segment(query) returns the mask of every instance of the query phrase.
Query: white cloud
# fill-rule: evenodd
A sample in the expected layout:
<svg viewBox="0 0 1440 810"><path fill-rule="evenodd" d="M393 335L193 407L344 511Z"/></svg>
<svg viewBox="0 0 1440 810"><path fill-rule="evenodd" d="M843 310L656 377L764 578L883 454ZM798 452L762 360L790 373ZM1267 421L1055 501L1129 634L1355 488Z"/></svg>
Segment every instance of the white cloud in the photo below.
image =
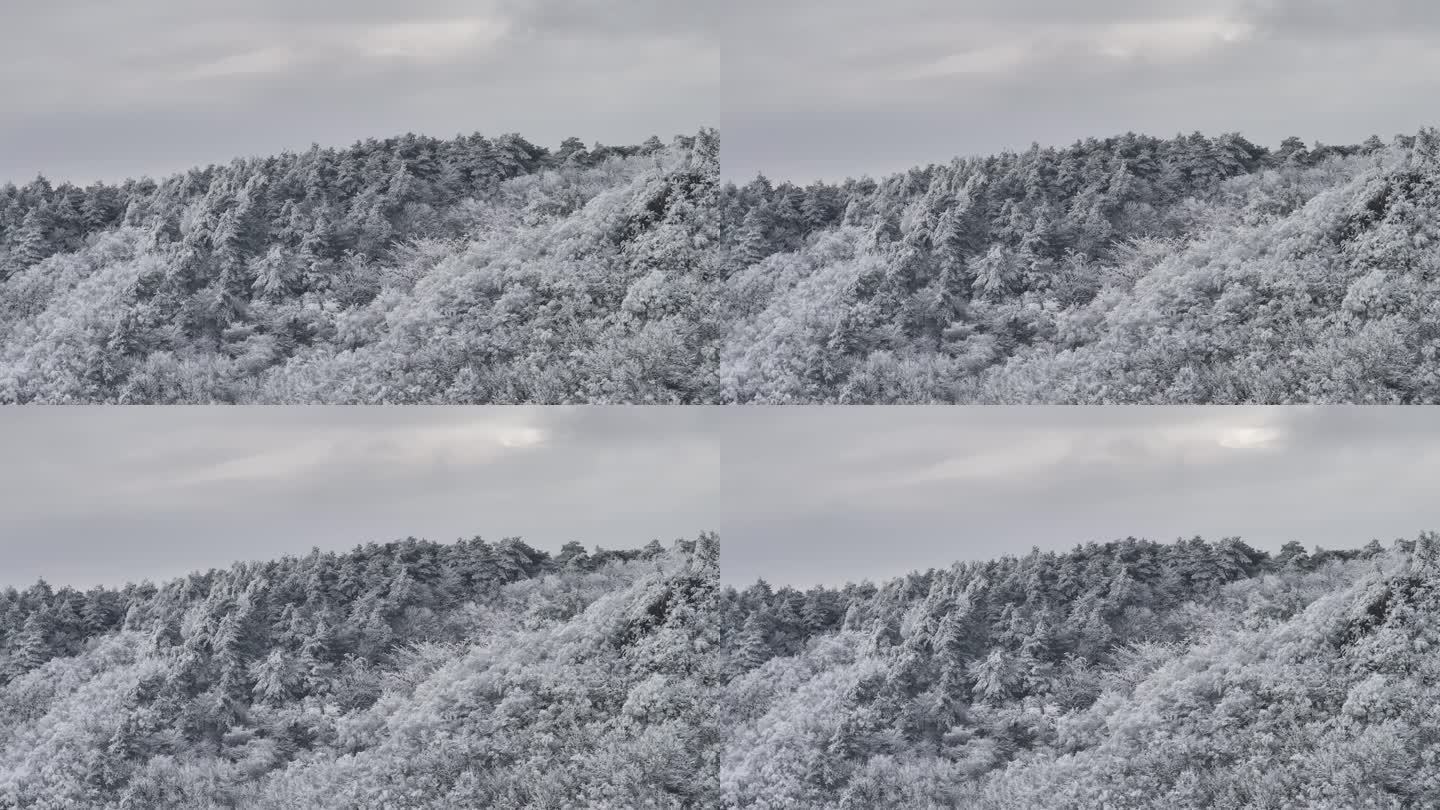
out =
<svg viewBox="0 0 1440 810"><path fill-rule="evenodd" d="M1014 437L1004 445L961 450L959 454L925 466L908 476L895 476L886 480L892 486L904 488L919 485L958 481L1019 481L1030 475L1050 468L1075 452L1077 446L1076 437L1037 431L1029 435ZM867 489L873 482L867 481L862 486Z"/></svg>
<svg viewBox="0 0 1440 810"><path fill-rule="evenodd" d="M244 482L288 487L307 482L334 470L365 471L369 476L404 477L438 464L459 467L481 467L513 454L542 446L550 436L547 430L522 420L501 417L470 422L450 424L335 429L310 438L218 459L166 476L165 485L198 486Z"/></svg>
<svg viewBox="0 0 1440 810"><path fill-rule="evenodd" d="M1002 74L1020 67L1032 57L1032 46L1024 41L995 45L944 56L927 65L912 71L906 71L899 74L901 79L923 79L968 74Z"/></svg>
<svg viewBox="0 0 1440 810"><path fill-rule="evenodd" d="M1008 437L1003 442L981 436L972 437L970 445L957 447L955 453L902 476L886 475L882 485L899 488L938 483L968 481L1026 485L1062 465L1079 468L1144 464L1149 460L1164 462L1176 459L1198 464L1224 464L1230 459L1226 450L1271 449L1282 445L1287 432L1263 410L1192 409L1182 418L1160 425L1151 424L1091 426L1081 430L1041 427ZM876 485L876 479L866 475L847 494L847 498Z"/></svg>
<svg viewBox="0 0 1440 810"><path fill-rule="evenodd" d="M1233 449L1261 449L1277 447L1284 435L1281 430L1271 427L1236 427L1223 430L1218 439L1218 444L1223 447Z"/></svg>
<svg viewBox="0 0 1440 810"><path fill-rule="evenodd" d="M502 19L480 18L392 23L370 27L363 32L358 41L359 49L370 56L398 59L422 63L435 63L493 46L502 40L509 32L509 23Z"/></svg>
<svg viewBox="0 0 1440 810"><path fill-rule="evenodd" d="M1254 31L1254 26L1248 22L1220 17L1190 17L1164 20L1129 21L1105 26L1091 42L1100 54L1116 59L1127 60L1140 58L1161 61L1180 61L1205 55L1216 49L1248 39Z"/></svg>
<svg viewBox="0 0 1440 810"><path fill-rule="evenodd" d="M183 79L200 80L234 77L243 77L279 73L293 66L297 61L296 54L291 48L281 45L237 53L198 66L189 71L179 74Z"/></svg>

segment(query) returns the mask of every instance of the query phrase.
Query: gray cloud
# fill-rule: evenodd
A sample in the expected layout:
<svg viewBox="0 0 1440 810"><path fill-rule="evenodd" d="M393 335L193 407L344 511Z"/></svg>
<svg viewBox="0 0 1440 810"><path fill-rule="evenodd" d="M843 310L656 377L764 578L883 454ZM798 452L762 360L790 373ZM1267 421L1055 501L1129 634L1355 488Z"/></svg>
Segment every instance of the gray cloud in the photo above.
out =
<svg viewBox="0 0 1440 810"><path fill-rule="evenodd" d="M1250 0L1239 7L1278 38L1294 33L1299 36L1328 35L1351 37L1358 33L1374 33L1403 38L1411 37L1430 38L1440 29L1440 8L1425 0L1382 0L1378 2L1359 4L1342 0Z"/></svg>
<svg viewBox="0 0 1440 810"><path fill-rule="evenodd" d="M1308 0L1165 0L1157 2L1036 0L947 3L936 0L898 0L886 4L792 0L778 10L756 0L728 3L722 37L727 176L742 181L759 172L796 181L884 173L953 157L1137 131L1164 136L1197 130L1214 133L1237 131L1272 146L1288 135L1334 143L1416 130L1436 122L1418 101L1440 90L1440 12L1431 3L1393 1L1363 4Z"/></svg>
<svg viewBox="0 0 1440 810"><path fill-rule="evenodd" d="M802 585L882 578L965 560L1134 536L1166 541L1198 534L1211 538L1236 535L1271 551L1290 539L1331 547L1352 547L1377 537L1387 540L1440 526L1440 510L1431 493L1440 468L1440 417L1423 409L1351 408L854 408L735 409L724 416L725 579L741 585L759 578Z"/></svg>
<svg viewBox="0 0 1440 810"><path fill-rule="evenodd" d="M443 136L478 130L492 134L516 131L539 143L553 144L572 134L589 141L637 142L651 134L666 136L716 123L719 56L710 8L697 0L609 0L421 0L405 4L373 2L253 2L185 3L178 0L144 0L123 4L18 0L8 4L0 37L0 102L7 111L0 133L0 179L27 180L36 173L77 182L164 173L230 158L414 131Z"/></svg>
<svg viewBox="0 0 1440 810"><path fill-rule="evenodd" d="M718 451L699 413L684 409L534 408L137 408L97 407L12 410L0 423L0 440L8 461L0 470L0 550L6 561L0 586L25 584L43 576L52 582L82 585L162 578L241 560L255 560L411 536L447 541L478 534L494 539L515 535L552 552L569 540L609 547L635 547L656 538L667 541L717 526Z"/></svg>

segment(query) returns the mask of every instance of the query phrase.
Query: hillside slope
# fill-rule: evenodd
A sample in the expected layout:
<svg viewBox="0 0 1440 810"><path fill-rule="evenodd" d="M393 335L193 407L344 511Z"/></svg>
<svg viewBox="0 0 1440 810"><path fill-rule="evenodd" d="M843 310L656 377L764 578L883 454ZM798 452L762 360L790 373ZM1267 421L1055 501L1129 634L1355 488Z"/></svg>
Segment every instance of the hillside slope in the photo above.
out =
<svg viewBox="0 0 1440 810"><path fill-rule="evenodd" d="M1 596L5 683L0 688L0 806L41 808L271 808L600 807L686 807L714 803L716 740L708 656L720 642L714 600L718 584L718 541L706 535L668 549L587 553L575 543L553 558L517 542L434 544L412 541L210 572L163 585L79 593L43 585Z"/></svg>
<svg viewBox="0 0 1440 810"><path fill-rule="evenodd" d="M933 166L882 179L800 187L763 180L722 189L721 207L730 239L727 292L734 325L721 354L721 387L726 400L745 402L1440 402L1440 379L1432 369L1440 341L1436 242L1440 234L1440 133L1427 131L1384 145L1376 138L1354 147L1308 147L1294 138L1274 152L1233 135L1162 140L1133 135Z"/></svg>
<svg viewBox="0 0 1440 810"><path fill-rule="evenodd" d="M1301 613L1284 622L1258 622L1215 635L1159 666L1134 685L1104 694L1090 709L1061 721L1059 746L1016 762L977 793L975 806L1069 808L1110 807L1425 807L1440 803L1440 664L1434 652L1440 641L1440 544L1428 537L1414 553L1378 560L1358 571L1346 588L1319 597Z"/></svg>
<svg viewBox="0 0 1440 810"><path fill-rule="evenodd" d="M1434 131L1346 147L1308 146L1294 138L1272 151L1234 135L1159 139L1132 135L930 166L887 178L801 187L759 179L743 186L719 185L719 133L709 130L671 143L587 149L573 140L554 153L514 136L437 141L413 136L211 167L164 180L82 188L45 183L0 189L0 402L660 403L769 402L1440 402L1436 239L1440 237L1440 138Z"/></svg>
<svg viewBox="0 0 1440 810"><path fill-rule="evenodd" d="M588 149L573 140L553 154L514 136L441 141L413 136L251 160L115 187L53 187L45 180L0 191L0 402L684 402L714 397L714 313L701 294L719 232L711 201L718 179L718 136L706 131L671 143Z"/></svg>
<svg viewBox="0 0 1440 810"><path fill-rule="evenodd" d="M727 647L730 677L721 705L728 740L720 767L726 807L1243 808L1432 806L1440 797L1435 759L1440 753L1440 671L1432 656L1440 612L1440 537L1427 535L1386 552L1374 543L1362 551L1305 553L1296 543L1274 558L1233 540L1211 545L1197 540L1167 546L1131 541L959 566L873 586L797 591L759 585L721 597L729 626L739 627Z"/></svg>

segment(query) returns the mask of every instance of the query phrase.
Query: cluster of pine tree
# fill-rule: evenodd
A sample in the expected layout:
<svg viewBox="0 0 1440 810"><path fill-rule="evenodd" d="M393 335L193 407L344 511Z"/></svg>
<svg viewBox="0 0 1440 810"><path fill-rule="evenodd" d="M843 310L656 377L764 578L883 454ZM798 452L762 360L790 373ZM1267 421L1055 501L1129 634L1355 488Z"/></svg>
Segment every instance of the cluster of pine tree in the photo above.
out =
<svg viewBox="0 0 1440 810"><path fill-rule="evenodd" d="M714 806L719 735L713 717L718 631L718 539L704 534L698 540L628 551L594 550L572 543L554 557L515 540L442 544L411 540L199 573L172 582L78 591L44 584L0 595L0 806L39 808L195 808L659 807Z"/></svg>
<svg viewBox="0 0 1440 810"><path fill-rule="evenodd" d="M1307 551L1296 542L1272 556L1233 539L1162 544L1132 540L930 570L881 584L799 590L765 585L723 590L719 604L730 634L721 718L728 735L720 777L725 806L753 808L973 807L977 808L1324 807L1420 807L1440 802L1435 758L1440 757L1440 679L1440 534L1383 548L1377 541L1355 551Z"/></svg>
<svg viewBox="0 0 1440 810"><path fill-rule="evenodd" d="M1375 137L1356 147L1310 146L1293 137L1273 152L1235 135L1159 139L1131 135L929 166L889 177L801 187L764 180L722 187L719 204L727 235L727 296L732 326L721 354L721 398L741 402L1440 402L1433 360L1440 349L1436 245L1440 233L1440 133L1429 130L1386 143Z"/></svg>
<svg viewBox="0 0 1440 810"><path fill-rule="evenodd" d="M697 293L719 236L712 198L718 184L718 135L706 131L665 144L653 138L640 146L588 148L572 137L553 153L514 135L437 140L413 135L214 166L163 179L81 187L45 181L0 188L0 402L418 402L604 401L681 402L706 396L714 377L705 303Z"/></svg>

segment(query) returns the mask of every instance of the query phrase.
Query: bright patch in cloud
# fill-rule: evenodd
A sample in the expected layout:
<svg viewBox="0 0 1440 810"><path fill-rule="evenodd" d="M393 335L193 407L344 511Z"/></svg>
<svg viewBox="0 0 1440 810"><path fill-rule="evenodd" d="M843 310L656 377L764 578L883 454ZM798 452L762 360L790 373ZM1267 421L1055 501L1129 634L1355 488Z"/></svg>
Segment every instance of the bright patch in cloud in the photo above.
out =
<svg viewBox="0 0 1440 810"><path fill-rule="evenodd" d="M394 23L371 28L361 37L360 46L368 55L419 62L432 62L444 60L475 49L490 47L502 39L509 31L509 25L505 20L482 18L454 20Z"/></svg>
<svg viewBox="0 0 1440 810"><path fill-rule="evenodd" d="M184 74L186 78L196 80L251 76L281 72L295 63L295 54L291 49L281 46L276 46L238 53L201 65Z"/></svg>
<svg viewBox="0 0 1440 810"><path fill-rule="evenodd" d="M1022 481L1055 466L1074 455L1078 444L1074 437L1058 433L1039 432L999 446L968 448L962 453L926 466L907 476L897 476L892 483L898 486L908 486L957 481Z"/></svg>
<svg viewBox="0 0 1440 810"><path fill-rule="evenodd" d="M896 74L903 80L929 79L951 76L1002 76L1015 73L1032 64L1062 53L1098 54L1116 60L1175 61L1194 58L1214 50L1249 38L1254 30L1253 24L1224 17L1189 17L1164 20L1130 21L1102 25L1019 29L995 32L1004 41L945 55L914 69Z"/></svg>
<svg viewBox="0 0 1440 810"><path fill-rule="evenodd" d="M1018 68L1028 61L1031 51L1027 44L1020 43L997 45L948 55L916 70L901 75L905 79L922 79L956 75L968 75L1001 74Z"/></svg>
<svg viewBox="0 0 1440 810"><path fill-rule="evenodd" d="M1124 60L1139 58L1167 60L1190 58L1227 45L1245 40L1253 33L1253 24L1217 17L1197 17L1171 20L1119 23L1104 28L1094 44L1098 52L1112 58Z"/></svg>
<svg viewBox="0 0 1440 810"><path fill-rule="evenodd" d="M437 462L463 466L481 466L511 453L538 447L547 441L549 433L542 428L502 421L486 421L460 424L382 429L370 428L363 431L341 430L282 447L269 448L190 471L178 477L183 484L206 484L242 481L281 483L304 480L324 473L326 469L362 467L386 474L398 474L427 467Z"/></svg>
<svg viewBox="0 0 1440 810"><path fill-rule="evenodd" d="M1260 449L1273 447L1277 445L1283 436L1282 430L1271 427L1234 427L1223 430L1218 437L1218 443L1223 447L1231 449Z"/></svg>

